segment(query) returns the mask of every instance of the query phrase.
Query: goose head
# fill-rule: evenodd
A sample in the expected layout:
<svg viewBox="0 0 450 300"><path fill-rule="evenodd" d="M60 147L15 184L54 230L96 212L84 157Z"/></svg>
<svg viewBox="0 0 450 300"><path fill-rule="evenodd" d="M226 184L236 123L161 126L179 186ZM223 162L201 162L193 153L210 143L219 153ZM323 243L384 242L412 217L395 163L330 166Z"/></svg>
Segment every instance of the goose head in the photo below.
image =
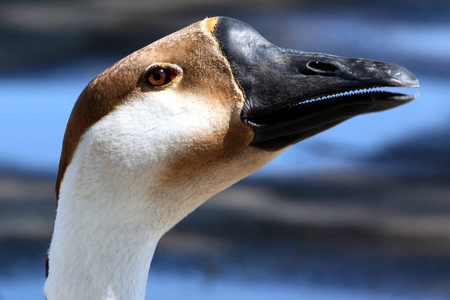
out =
<svg viewBox="0 0 450 300"><path fill-rule="evenodd" d="M208 190L213 194L255 171L291 145L357 115L392 108L414 99L415 95L382 90L381 87L418 87L418 82L414 75L405 68L393 64L284 49L271 44L249 25L231 18L215 17L196 23L135 52L117 63L95 78L84 90L76 103L67 126L58 176L57 195L66 170L83 137L90 140L89 157L102 170L108 169L121 177L136 177L141 187L148 186L147 182L172 190L190 183L193 189Z"/></svg>
<svg viewBox="0 0 450 300"><path fill-rule="evenodd" d="M130 266L123 265L124 255L143 279L138 282L144 288L152 251L158 239L185 216L213 195L260 168L291 145L359 114L389 109L414 99L414 95L381 89L385 87L418 87L418 81L411 72L397 65L361 59L351 59L328 55L283 49L268 42L249 25L230 18L218 17L203 20L157 41L127 56L94 78L82 92L73 109L65 133L56 188L58 207L54 233L49 253L50 271L45 290L49 299L80 293L80 285L85 285L85 294L101 297L111 292L120 296L127 287L119 282ZM77 284L69 285L64 280L71 276L79 278ZM82 277L96 285L83 283Z"/></svg>

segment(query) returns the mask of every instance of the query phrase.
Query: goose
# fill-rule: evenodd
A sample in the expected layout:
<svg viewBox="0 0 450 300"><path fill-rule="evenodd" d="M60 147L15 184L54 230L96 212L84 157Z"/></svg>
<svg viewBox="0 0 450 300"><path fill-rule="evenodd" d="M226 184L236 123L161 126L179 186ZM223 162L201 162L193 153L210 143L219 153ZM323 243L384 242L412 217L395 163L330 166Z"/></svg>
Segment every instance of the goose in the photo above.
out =
<svg viewBox="0 0 450 300"><path fill-rule="evenodd" d="M82 92L75 104L67 124L63 142L56 186L57 210L47 263L47 278L43 289L47 299L144 299L149 268L158 240L174 225L212 196L259 169L290 146L359 114L385 110L413 100L416 96L411 89L419 86L417 78L408 70L395 64L284 49L271 44L249 25L229 17L214 17L202 20L163 38L129 55L107 69L91 81Z"/></svg>

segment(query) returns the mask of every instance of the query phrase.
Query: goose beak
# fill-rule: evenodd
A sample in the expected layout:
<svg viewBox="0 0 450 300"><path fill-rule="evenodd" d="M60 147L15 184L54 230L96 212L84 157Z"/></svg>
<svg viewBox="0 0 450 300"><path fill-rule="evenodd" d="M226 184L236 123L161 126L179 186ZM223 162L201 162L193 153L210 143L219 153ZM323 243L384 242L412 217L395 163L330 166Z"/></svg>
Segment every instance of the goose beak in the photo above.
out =
<svg viewBox="0 0 450 300"><path fill-rule="evenodd" d="M334 126L356 115L389 109L413 100L417 95L414 88L419 87L418 79L405 68L394 64L362 59L353 59L318 53L311 53L280 48L270 43L250 26L234 19L219 17L213 32L223 53L230 64L234 77L244 93L245 101L241 116L242 121L254 130L254 138L251 144L257 147L268 150L279 150Z"/></svg>

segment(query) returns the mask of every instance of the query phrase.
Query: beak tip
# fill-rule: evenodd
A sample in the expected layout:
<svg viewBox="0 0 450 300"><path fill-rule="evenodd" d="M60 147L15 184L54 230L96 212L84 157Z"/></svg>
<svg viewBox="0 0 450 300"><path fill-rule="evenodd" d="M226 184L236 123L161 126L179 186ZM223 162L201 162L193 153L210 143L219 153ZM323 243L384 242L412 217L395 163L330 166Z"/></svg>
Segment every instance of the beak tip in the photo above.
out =
<svg viewBox="0 0 450 300"><path fill-rule="evenodd" d="M399 87L417 88L420 86L418 78L410 71L407 69L403 67L396 65L395 64L395 69L394 73L393 78L397 83Z"/></svg>

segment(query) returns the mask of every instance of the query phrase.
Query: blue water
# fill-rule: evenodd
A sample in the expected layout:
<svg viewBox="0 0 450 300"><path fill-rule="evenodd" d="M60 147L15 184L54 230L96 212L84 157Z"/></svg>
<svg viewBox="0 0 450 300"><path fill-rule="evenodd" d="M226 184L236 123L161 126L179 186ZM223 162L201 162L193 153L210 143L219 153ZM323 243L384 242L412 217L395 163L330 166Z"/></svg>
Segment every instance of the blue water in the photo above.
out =
<svg viewBox="0 0 450 300"><path fill-rule="evenodd" d="M409 293L405 296L389 293L322 287L299 282L295 284L278 281L254 281L218 278L212 279L199 274L195 275L176 273L157 273L151 272L147 288L146 299L176 299L195 300L199 299L220 300L245 300L250 299L267 300L278 299L289 300L293 299L336 300L444 300L444 297L413 295ZM0 277L0 300L34 300L45 299L42 288L45 281L41 269L37 272L32 272L27 268L16 274L5 278Z"/></svg>

